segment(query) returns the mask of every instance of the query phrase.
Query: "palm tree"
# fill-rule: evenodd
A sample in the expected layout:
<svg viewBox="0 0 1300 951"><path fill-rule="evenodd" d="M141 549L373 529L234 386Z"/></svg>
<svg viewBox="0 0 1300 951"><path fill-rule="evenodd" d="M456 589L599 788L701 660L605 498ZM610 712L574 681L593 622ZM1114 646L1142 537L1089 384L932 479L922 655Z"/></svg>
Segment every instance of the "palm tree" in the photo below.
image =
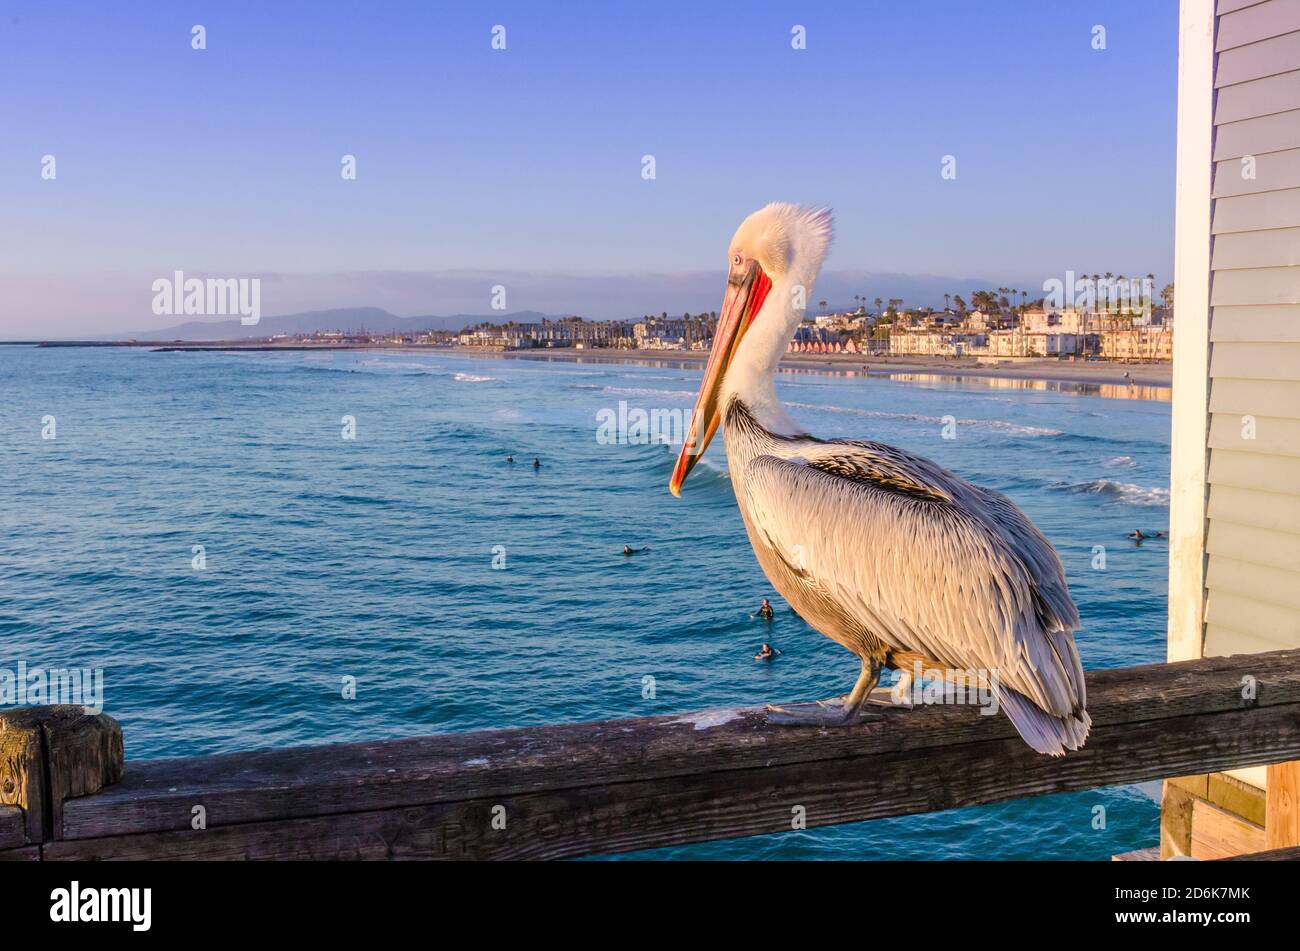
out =
<svg viewBox="0 0 1300 951"><path fill-rule="evenodd" d="M951 297L951 293L944 293L945 307L945 311L950 310Z"/></svg>
<svg viewBox="0 0 1300 951"><path fill-rule="evenodd" d="M881 312L882 300L880 297L876 297L873 302L878 316Z"/></svg>
<svg viewBox="0 0 1300 951"><path fill-rule="evenodd" d="M954 295L953 302L955 308L959 314L965 314L967 310L967 304L961 295Z"/></svg>

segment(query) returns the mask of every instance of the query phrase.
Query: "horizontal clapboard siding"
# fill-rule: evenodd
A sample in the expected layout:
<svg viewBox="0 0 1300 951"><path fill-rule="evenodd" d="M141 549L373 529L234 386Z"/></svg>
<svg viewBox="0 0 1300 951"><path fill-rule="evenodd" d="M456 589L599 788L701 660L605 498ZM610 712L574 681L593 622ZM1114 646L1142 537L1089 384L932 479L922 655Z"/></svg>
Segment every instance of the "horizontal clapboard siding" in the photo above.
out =
<svg viewBox="0 0 1300 951"><path fill-rule="evenodd" d="M1239 341L1244 342L1300 342L1300 305L1282 305L1245 306L1221 306L1214 308L1211 329L1211 339L1215 342Z"/></svg>
<svg viewBox="0 0 1300 951"><path fill-rule="evenodd" d="M1300 187L1300 148L1291 147L1285 150L1268 152L1253 157L1253 163L1237 158L1221 161L1216 164L1213 197L1217 198L1260 193Z"/></svg>
<svg viewBox="0 0 1300 951"><path fill-rule="evenodd" d="M1300 365L1300 343L1287 343L1222 342L1215 345L1211 359L1210 372L1213 380L1223 377L1260 380L1293 380L1297 379L1296 370Z"/></svg>
<svg viewBox="0 0 1300 951"><path fill-rule="evenodd" d="M1243 630L1216 623L1207 623L1204 647L1205 656L1225 656L1243 653L1262 653L1291 647L1280 639L1274 639L1262 636L1256 631ZM1255 781L1255 785L1262 786L1263 782Z"/></svg>
<svg viewBox="0 0 1300 951"><path fill-rule="evenodd" d="M1272 455L1292 456L1300 458L1300 420L1251 414L1229 413L1212 413L1209 436L1209 446L1211 450L1222 449Z"/></svg>
<svg viewBox="0 0 1300 951"><path fill-rule="evenodd" d="M1286 228L1300 226L1300 188L1272 192L1219 198L1214 204L1212 232L1216 237L1227 233Z"/></svg>
<svg viewBox="0 0 1300 951"><path fill-rule="evenodd" d="M1280 74L1295 69L1294 63L1300 62L1300 32L1293 32L1220 53L1215 85L1219 88Z"/></svg>
<svg viewBox="0 0 1300 951"><path fill-rule="evenodd" d="M1213 563L1214 556L1221 555L1233 559L1289 571L1300 571L1300 535L1243 525L1220 518L1211 518L1207 538L1207 550Z"/></svg>
<svg viewBox="0 0 1300 951"><path fill-rule="evenodd" d="M1293 67L1291 71L1220 88L1216 104L1216 127L1257 117L1272 115L1300 108L1300 72Z"/></svg>
<svg viewBox="0 0 1300 951"><path fill-rule="evenodd" d="M1300 573L1248 563L1221 556L1211 564L1207 576L1207 585L1210 589L1252 598L1264 602L1300 610Z"/></svg>
<svg viewBox="0 0 1300 951"><path fill-rule="evenodd" d="M1209 394L1204 653L1212 655L1300 646L1300 0L1218 0L1214 118Z"/></svg>
<svg viewBox="0 0 1300 951"><path fill-rule="evenodd" d="M1215 50L1220 53L1300 30L1300 7L1291 0L1266 0L1266 2L1247 6L1241 9L1227 12L1220 6Z"/></svg>
<svg viewBox="0 0 1300 951"><path fill-rule="evenodd" d="M1211 518L1222 518L1244 525L1254 525L1264 528L1300 535L1300 497L1292 494L1263 492L1231 486L1212 486L1208 510Z"/></svg>
<svg viewBox="0 0 1300 951"><path fill-rule="evenodd" d="M1209 480L1212 486L1219 485L1238 486L1267 492L1292 493L1300 483L1300 457L1272 456L1225 448L1210 453Z"/></svg>
<svg viewBox="0 0 1300 951"><path fill-rule="evenodd" d="M1300 611L1250 598L1212 590L1207 599L1206 616L1208 624L1221 624L1249 632L1256 632L1261 639L1274 645L1269 650L1285 649L1290 639L1300 635Z"/></svg>
<svg viewBox="0 0 1300 951"><path fill-rule="evenodd" d="M1294 267L1300 264L1300 227L1243 232L1219 236L1214 243L1212 266L1215 270L1221 270L1266 267Z"/></svg>
<svg viewBox="0 0 1300 951"><path fill-rule="evenodd" d="M1215 160L1223 160L1289 149L1300 139L1300 108L1284 112L1252 118L1220 125L1216 131L1214 154Z"/></svg>
<svg viewBox="0 0 1300 951"><path fill-rule="evenodd" d="M1211 304L1216 305L1252 305L1300 303L1300 268L1290 267L1268 267L1216 270L1214 274Z"/></svg>
<svg viewBox="0 0 1300 951"><path fill-rule="evenodd" d="M1284 380L1265 380L1261 381L1231 378L1221 378L1213 381L1210 400L1210 412L1215 413L1258 414L1262 410L1266 416L1300 419L1300 381Z"/></svg>

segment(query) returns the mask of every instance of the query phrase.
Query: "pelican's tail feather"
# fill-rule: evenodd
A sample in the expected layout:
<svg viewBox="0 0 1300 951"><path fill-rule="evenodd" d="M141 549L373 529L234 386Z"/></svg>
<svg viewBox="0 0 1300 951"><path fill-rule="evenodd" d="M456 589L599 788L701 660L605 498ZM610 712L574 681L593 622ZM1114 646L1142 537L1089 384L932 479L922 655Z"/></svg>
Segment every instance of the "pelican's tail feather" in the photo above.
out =
<svg viewBox="0 0 1300 951"><path fill-rule="evenodd" d="M1091 721L1087 711L1081 708L1066 717L1058 717L1043 710L1024 695L1014 690L1003 687L998 692L999 703L1025 742L1039 753L1054 756L1063 756L1067 750L1078 750L1083 746L1089 734Z"/></svg>

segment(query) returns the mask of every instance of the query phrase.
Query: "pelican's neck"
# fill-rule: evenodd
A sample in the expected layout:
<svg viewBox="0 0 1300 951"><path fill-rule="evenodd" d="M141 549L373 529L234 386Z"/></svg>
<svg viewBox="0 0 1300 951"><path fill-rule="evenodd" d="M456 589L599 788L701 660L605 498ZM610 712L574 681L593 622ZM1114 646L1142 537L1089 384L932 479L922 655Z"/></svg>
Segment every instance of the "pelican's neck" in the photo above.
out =
<svg viewBox="0 0 1300 951"><path fill-rule="evenodd" d="M775 393L775 375L780 360L801 320L801 314L795 311L796 289L800 287L809 289L798 293L798 298L802 300L811 292L811 281L802 284L796 272L792 271L774 283L762 307L745 335L724 379L721 405L726 406L732 397L739 399L749 410L758 424L768 432L781 436L806 435L806 431L790 417Z"/></svg>

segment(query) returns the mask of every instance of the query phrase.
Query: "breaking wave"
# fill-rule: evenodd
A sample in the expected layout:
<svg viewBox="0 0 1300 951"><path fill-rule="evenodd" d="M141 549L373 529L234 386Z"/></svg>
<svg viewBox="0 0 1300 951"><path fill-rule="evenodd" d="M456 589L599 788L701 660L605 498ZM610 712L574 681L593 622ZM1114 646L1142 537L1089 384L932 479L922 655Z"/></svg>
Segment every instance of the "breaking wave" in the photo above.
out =
<svg viewBox="0 0 1300 951"><path fill-rule="evenodd" d="M642 397L653 397L669 399L677 401L683 400L688 401L693 400L695 393L688 391L678 391L648 388L605 386L602 392L611 395Z"/></svg>
<svg viewBox="0 0 1300 951"><path fill-rule="evenodd" d="M842 406L788 402L787 406L815 411L850 414L872 418L896 420L941 425L946 422L945 417L910 413L902 413L870 410ZM973 428L1000 431L1019 435L1042 436L1058 436L1065 435L1063 431L1055 429L1014 423L1001 420L975 419L956 419L957 425Z"/></svg>
<svg viewBox="0 0 1300 951"><path fill-rule="evenodd" d="M1140 506L1165 507L1169 505L1170 490L1160 487L1147 487L1105 479L1100 479L1082 483L1057 483L1052 487L1067 491L1073 494L1098 496L1108 500Z"/></svg>

